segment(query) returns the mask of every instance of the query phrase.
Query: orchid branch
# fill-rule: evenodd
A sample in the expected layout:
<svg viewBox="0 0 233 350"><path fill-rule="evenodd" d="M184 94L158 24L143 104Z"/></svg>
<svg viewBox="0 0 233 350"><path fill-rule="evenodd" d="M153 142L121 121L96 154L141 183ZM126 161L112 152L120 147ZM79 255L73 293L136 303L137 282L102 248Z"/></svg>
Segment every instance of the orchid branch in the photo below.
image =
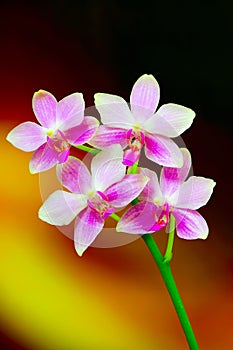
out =
<svg viewBox="0 0 233 350"><path fill-rule="evenodd" d="M170 260L166 259L166 253L164 258L160 251L151 234L143 234L142 237L158 267L167 289L176 311L182 327L186 338L190 348L190 350L198 350L199 348L187 314L181 298L174 279L171 271L170 264ZM168 243L167 255L171 254L173 240L170 239L170 243ZM121 218L113 212L110 216L118 222ZM172 219L172 230L170 233L169 239L174 233L174 226L176 220Z"/></svg>
<svg viewBox="0 0 233 350"><path fill-rule="evenodd" d="M144 234L142 238L150 251L159 269L172 301L176 311L182 327L188 343L190 350L198 350L199 348L187 314L181 298L175 282L172 274L169 261L165 261L160 251L153 238L150 234Z"/></svg>
<svg viewBox="0 0 233 350"><path fill-rule="evenodd" d="M83 145L73 145L72 143L72 146L78 149L85 151L94 155L98 154L101 150L99 149L93 148Z"/></svg>
<svg viewBox="0 0 233 350"><path fill-rule="evenodd" d="M173 255L172 250L174 241L175 227L176 222L174 217L171 213L169 223L170 227L168 241L166 251L164 257L161 253L158 247L151 234L146 234L142 235L142 237L158 267L176 311L188 343L191 350L198 350L199 348L187 314L178 290L173 276L171 271L170 264ZM138 162L135 162L129 169L128 173L136 173L138 165ZM137 198L130 203L133 205L137 204L138 200ZM116 220L119 221L119 216Z"/></svg>

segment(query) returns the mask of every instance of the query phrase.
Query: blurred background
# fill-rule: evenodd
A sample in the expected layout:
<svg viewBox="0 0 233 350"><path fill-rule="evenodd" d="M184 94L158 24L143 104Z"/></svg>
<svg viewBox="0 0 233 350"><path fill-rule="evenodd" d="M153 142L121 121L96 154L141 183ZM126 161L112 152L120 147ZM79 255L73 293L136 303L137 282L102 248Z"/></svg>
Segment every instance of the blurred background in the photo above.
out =
<svg viewBox="0 0 233 350"><path fill-rule="evenodd" d="M38 175L29 175L28 165L31 155L16 149L5 141L6 134L21 121L36 121L30 106L33 93L41 88L50 91L59 99L73 92L83 92L87 106L93 105L93 93L98 92L114 93L128 100L132 86L138 77L145 73L154 75L161 86L161 104L171 102L177 103L194 109L197 114L193 126L181 136L192 153L194 174L212 178L218 183L208 206L200 210L210 226L210 235L206 241L184 241L176 237L172 269L200 346L204 350L233 349L232 329L233 315L233 265L231 221L232 179L230 168L232 160L232 39L233 35L232 16L233 4L229 1L162 2L154 1L59 1L37 2L2 1L0 7L0 33L1 53L0 57L1 101L0 123L1 145L1 159L0 188L1 192L0 285L0 348L10 350L94 350L98 349L123 350L129 349L142 350L179 350L188 348L175 312L158 271L143 241L139 240L126 246L110 249L89 248L82 258L78 257L71 241L56 229L40 221L36 216L41 203ZM160 232L153 236L163 252L166 242L166 233Z"/></svg>

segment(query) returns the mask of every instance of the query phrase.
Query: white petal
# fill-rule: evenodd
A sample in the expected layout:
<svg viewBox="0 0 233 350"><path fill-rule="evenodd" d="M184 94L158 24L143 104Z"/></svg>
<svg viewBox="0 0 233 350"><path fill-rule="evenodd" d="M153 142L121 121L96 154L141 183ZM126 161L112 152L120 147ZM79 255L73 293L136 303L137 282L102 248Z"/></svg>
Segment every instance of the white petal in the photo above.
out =
<svg viewBox="0 0 233 350"><path fill-rule="evenodd" d="M216 184L212 179L208 179L203 177L191 176L186 182L182 184L179 190L178 199L176 205L176 207L181 208L187 208L195 210L205 205L209 200L213 192L213 188L214 188Z"/></svg>
<svg viewBox="0 0 233 350"><path fill-rule="evenodd" d="M182 154L179 148L174 141L167 137L155 134L154 135L150 134L146 134L145 141L145 154L147 158L161 165L169 167L181 167L183 164L183 159Z"/></svg>
<svg viewBox="0 0 233 350"><path fill-rule="evenodd" d="M36 117L40 124L46 128L54 128L56 125L57 99L49 92L44 90L38 90L40 91L34 93L32 101L32 106Z"/></svg>
<svg viewBox="0 0 233 350"><path fill-rule="evenodd" d="M95 97L95 105L97 109L100 114L102 123L108 126L119 128L130 129L135 123L133 116L125 100L119 96L108 94L101 93L97 93L94 97Z"/></svg>
<svg viewBox="0 0 233 350"><path fill-rule="evenodd" d="M82 93L74 93L70 95L65 97L61 100L58 102L57 109L57 113L56 122L57 128L58 128L63 131L70 129L78 125L83 121L85 104L84 101Z"/></svg>
<svg viewBox="0 0 233 350"><path fill-rule="evenodd" d="M46 129L37 124L33 122L26 122L21 124L20 124L10 131L6 139L12 144L16 147L24 151L28 152L33 151L37 149L43 144L47 141Z"/></svg>
<svg viewBox="0 0 233 350"><path fill-rule="evenodd" d="M96 213L89 208L87 208L81 212L77 217L75 223L75 229L74 238L75 248L79 256L82 256L83 252L88 248L95 239L97 236L101 231L104 225L104 221L100 216L98 213Z"/></svg>
<svg viewBox="0 0 233 350"><path fill-rule="evenodd" d="M167 199L169 199L169 204L174 204L175 198L178 198L177 197L176 193L182 184L185 180L189 172L191 165L191 157L190 153L187 149L183 148L180 149L183 157L183 166L180 168L167 167L163 167L160 177L160 183L162 192Z"/></svg>
<svg viewBox="0 0 233 350"><path fill-rule="evenodd" d="M62 185L72 192L82 194L87 194L87 192L91 190L91 176L89 171L84 163L80 160L72 156L70 156L66 162L61 164L57 164L57 176Z"/></svg>
<svg viewBox="0 0 233 350"><path fill-rule="evenodd" d="M176 209L178 208L174 209L172 213L174 216L176 220L176 225L177 235L181 238L189 240L198 239L206 239L208 235L209 231L208 226L205 220L202 216L201 214L194 210L182 209Z"/></svg>
<svg viewBox="0 0 233 350"><path fill-rule="evenodd" d="M160 95L160 91L159 86L155 78L151 75L144 74L137 80L133 87L130 98L131 110L136 120L140 123L144 123L147 119L149 117L153 114L157 107L159 100Z"/></svg>
<svg viewBox="0 0 233 350"><path fill-rule="evenodd" d="M44 221L50 224L60 226L67 225L74 219L77 214L87 206L86 196L82 195L65 192L66 191L57 190L49 196L47 200L44 203L39 210L39 218Z"/></svg>
<svg viewBox="0 0 233 350"><path fill-rule="evenodd" d="M93 186L95 189L102 192L111 185L119 181L123 178L125 174L126 168L122 163L123 159L123 150L119 144L107 147L95 156L92 161L91 166Z"/></svg>
<svg viewBox="0 0 233 350"><path fill-rule="evenodd" d="M150 180L146 185L141 193L138 198L139 200L152 202L158 205L162 205L164 201L162 193L160 187L157 174L153 171L149 169L145 168L141 168L141 173L145 176L147 176Z"/></svg>
<svg viewBox="0 0 233 350"><path fill-rule="evenodd" d="M166 104L160 107L158 111L148 120L146 122L144 126L145 130L152 133L155 133L169 137L176 137L180 135L187 129L191 126L192 123L195 116L195 112L188 108L177 104L169 103L171 104Z"/></svg>

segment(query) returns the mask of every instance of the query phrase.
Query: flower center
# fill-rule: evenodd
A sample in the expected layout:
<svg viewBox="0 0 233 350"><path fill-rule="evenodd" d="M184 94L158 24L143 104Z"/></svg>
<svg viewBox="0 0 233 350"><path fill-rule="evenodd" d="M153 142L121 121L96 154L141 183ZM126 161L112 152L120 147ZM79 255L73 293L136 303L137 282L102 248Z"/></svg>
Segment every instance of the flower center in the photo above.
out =
<svg viewBox="0 0 233 350"><path fill-rule="evenodd" d="M133 151L140 151L145 142L145 138L144 133L136 128L135 130L131 129L127 131L127 141L128 145L132 150Z"/></svg>
<svg viewBox="0 0 233 350"><path fill-rule="evenodd" d="M50 130L48 130L47 135L47 142L49 146L49 147L60 153L61 152L66 151L70 149L70 146L68 141L63 133L59 130L54 131Z"/></svg>
<svg viewBox="0 0 233 350"><path fill-rule="evenodd" d="M156 216L156 221L158 225L162 228L166 226L169 220L169 215L170 209L168 203L165 203L162 208L161 212L159 216Z"/></svg>
<svg viewBox="0 0 233 350"><path fill-rule="evenodd" d="M114 209L114 208L111 207L108 201L108 199L106 195L100 191L96 191L96 193L91 197L87 200L88 205L92 210L100 215L102 219L105 219L113 213Z"/></svg>

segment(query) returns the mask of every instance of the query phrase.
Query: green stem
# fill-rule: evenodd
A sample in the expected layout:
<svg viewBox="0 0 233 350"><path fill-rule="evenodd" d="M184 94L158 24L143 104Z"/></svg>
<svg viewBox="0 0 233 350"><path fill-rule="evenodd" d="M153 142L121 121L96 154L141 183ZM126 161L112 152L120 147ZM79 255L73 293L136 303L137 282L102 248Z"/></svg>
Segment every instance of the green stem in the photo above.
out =
<svg viewBox="0 0 233 350"><path fill-rule="evenodd" d="M170 232L169 233L168 241L166 251L164 257L164 262L168 262L171 261L173 253L172 252L174 240L175 230L175 219L173 215L172 214L170 215L169 226L170 226L169 229Z"/></svg>
<svg viewBox="0 0 233 350"><path fill-rule="evenodd" d="M136 174L138 166L138 161L136 162L131 166L128 168L128 174Z"/></svg>
<svg viewBox="0 0 233 350"><path fill-rule="evenodd" d="M142 237L154 259L159 269L164 281L172 301L180 321L182 327L189 345L190 350L199 350L199 348L194 334L188 317L181 298L178 291L177 287L172 274L169 261L165 261L160 251L153 238L150 234L146 234L142 236Z"/></svg>
<svg viewBox="0 0 233 350"><path fill-rule="evenodd" d="M80 145L76 146L77 145L71 145L76 148L90 153L94 155L98 154L101 150L89 147L84 145Z"/></svg>
<svg viewBox="0 0 233 350"><path fill-rule="evenodd" d="M109 216L111 217L116 221L120 221L120 218L117 214L113 213Z"/></svg>

